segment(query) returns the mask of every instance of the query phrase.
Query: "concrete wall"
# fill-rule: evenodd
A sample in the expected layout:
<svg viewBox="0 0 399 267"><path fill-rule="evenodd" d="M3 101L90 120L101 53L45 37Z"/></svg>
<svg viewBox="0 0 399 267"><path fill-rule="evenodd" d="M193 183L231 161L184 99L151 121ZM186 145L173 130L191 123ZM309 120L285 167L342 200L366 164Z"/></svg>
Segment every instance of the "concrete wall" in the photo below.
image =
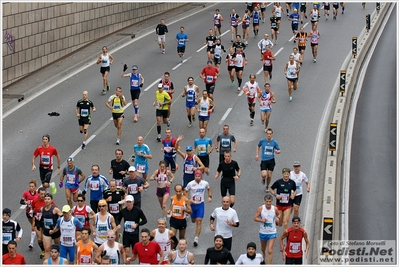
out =
<svg viewBox="0 0 399 267"><path fill-rule="evenodd" d="M136 23L141 20L180 6L186 3L140 3L134 2L120 3L18 3L7 2L2 4L2 27L3 77L3 87L8 85L22 78L32 72L64 56L97 39Z"/></svg>

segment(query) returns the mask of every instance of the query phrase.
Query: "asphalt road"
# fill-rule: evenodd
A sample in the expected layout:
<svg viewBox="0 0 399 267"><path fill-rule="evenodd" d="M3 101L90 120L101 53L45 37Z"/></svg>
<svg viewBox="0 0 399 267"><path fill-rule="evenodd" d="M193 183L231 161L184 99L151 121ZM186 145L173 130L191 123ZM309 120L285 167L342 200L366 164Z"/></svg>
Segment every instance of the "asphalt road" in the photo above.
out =
<svg viewBox="0 0 399 267"><path fill-rule="evenodd" d="M16 110L3 120L3 207L10 207L25 231L19 250L31 264L39 264L40 250L36 244L32 251L28 250L30 227L23 213L18 213L20 196L28 187L28 181L33 178L40 182L38 172L32 172L30 164L33 150L41 144L41 136L45 133L51 134L51 142L58 150L62 159L62 168L68 156L73 155L76 163L86 174L90 174L90 165L99 164L101 174L111 178L107 173L116 148L124 149L127 160L138 136L142 135L152 151L153 158L150 162L150 173L154 171L162 157L161 145L156 142L155 111L152 106L157 82L165 71L169 71L176 88L172 108L171 127L175 136L182 134L186 137L182 142L183 147L192 143L198 135L198 124L188 129L184 100L178 96L186 84L187 77L193 76L197 85L204 90L204 84L197 76L206 63L206 51L202 48L209 29L213 27L212 20L214 9L218 8L225 19L222 28L223 33L229 30L227 26L228 15L233 7L242 15L245 7L243 3L215 5L169 26L169 33L166 38L166 54L161 54L154 33L138 39L131 44L117 51L111 51L115 59L109 78L112 90L105 96L101 96L102 82L98 65L92 65ZM338 19L325 21L323 16L318 26L321 36L317 63L312 62L310 44L306 49L305 61L301 69L299 88L293 94L293 102L288 102L287 86L283 71L294 44L288 41L292 36L290 24L286 17L282 19L278 44L273 49L274 53L280 51L274 64L271 85L278 102L273 107L270 125L274 131L274 138L279 142L282 153L276 157L276 166L273 181L279 178L282 167L291 167L294 160L301 161L303 171L312 179L319 179L309 174L317 131L323 111L344 59L350 51L351 38L358 35L364 27L364 17L366 13L372 13L374 6L368 5L362 10L360 3L348 4L344 15L339 14ZM217 107L210 120L207 136L214 138L222 129L223 124L228 124L239 143L237 153L233 154L233 159L237 160L242 170L241 180L237 182L236 208L241 226L234 230L232 253L235 259L246 250L246 244L253 240L259 245L258 235L259 225L252 220L257 207L263 204L264 192L260 182L259 165L254 159L257 142L264 134L257 107L255 126L249 127L249 114L245 97L230 86L225 62L221 64L222 73L216 84L215 99ZM121 86L129 100L128 80L120 78L123 63L136 64L146 80L140 100L140 121L133 124L133 107L126 108L121 145L115 146L116 131L111 120L111 113L105 106L106 100L117 86ZM206 248L212 246L214 233L208 228L208 219L213 209L221 205L219 183L213 177L217 167L218 155L211 153L210 177L204 176L213 189L213 203L206 203L204 223L198 248L192 246L194 225L189 224L186 236L189 242L189 250L195 254L197 263L202 263ZM74 108L83 90L89 90L89 97L97 108L97 112L92 114L93 118L89 133L91 137L86 150L80 151L81 140L75 115ZM271 33L266 23L260 25L260 35L256 38L250 32L249 47L245 50L248 60L243 76L245 83L250 73L256 73L262 68L256 43L266 33ZM146 227L150 229L156 228L156 219L162 216L155 194L155 184L151 183L151 189L143 195L142 207L149 221ZM179 64L174 37L182 24L185 28L190 40L186 49L186 62ZM65 204L65 192L59 189L54 201L60 206ZM273 263L283 263L276 242ZM304 221L307 196L305 192L300 213ZM230 43L230 31L222 36L222 43L227 47ZM46 114L53 111L60 113L60 117L50 117ZM263 85L263 73L256 80ZM176 175L177 180L182 178L181 168ZM54 175L53 180L58 184L59 176ZM305 31L310 32L310 25L306 24ZM172 18L178 20L183 14ZM98 43L98 54L102 45ZM268 6L267 15L272 10ZM166 127L162 125L162 134Z"/></svg>
<svg viewBox="0 0 399 267"><path fill-rule="evenodd" d="M397 15L395 8L379 40L366 72L361 94L358 101L353 132L352 146L349 201L349 240L393 240L397 232L397 168L396 148L397 144L397 107L396 103L397 95L397 78L395 74L397 70L396 60L397 56L396 44L397 27L396 23ZM384 218L382 223L378 224L378 227L372 227L367 222L373 222L377 218Z"/></svg>

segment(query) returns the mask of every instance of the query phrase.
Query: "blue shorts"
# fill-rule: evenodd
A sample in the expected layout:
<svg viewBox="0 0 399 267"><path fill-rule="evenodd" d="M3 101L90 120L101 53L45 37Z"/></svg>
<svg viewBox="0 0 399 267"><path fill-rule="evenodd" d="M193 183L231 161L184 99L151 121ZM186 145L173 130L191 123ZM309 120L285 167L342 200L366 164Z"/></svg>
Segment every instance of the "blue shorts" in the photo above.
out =
<svg viewBox="0 0 399 267"><path fill-rule="evenodd" d="M271 109L262 109L261 107L260 111L266 113L270 112L273 110Z"/></svg>
<svg viewBox="0 0 399 267"><path fill-rule="evenodd" d="M259 237L261 241L266 242L269 240L274 239L276 239L276 234L263 234L259 233Z"/></svg>
<svg viewBox="0 0 399 267"><path fill-rule="evenodd" d="M204 218L204 202L203 202L199 204L191 204L192 211L191 218L192 219L200 218Z"/></svg>
<svg viewBox="0 0 399 267"><path fill-rule="evenodd" d="M149 167L148 162L143 163L135 161L137 162L134 163L134 167L135 167L137 172L141 173L146 174L148 173Z"/></svg>
<svg viewBox="0 0 399 267"><path fill-rule="evenodd" d="M198 120L201 121L209 121L210 117L211 116L198 116Z"/></svg>
<svg viewBox="0 0 399 267"><path fill-rule="evenodd" d="M67 259L70 262L74 262L75 250L75 246L69 247L61 245L60 246L60 257ZM67 256L69 253L69 259Z"/></svg>
<svg viewBox="0 0 399 267"><path fill-rule="evenodd" d="M293 9L295 9L299 10L299 2L294 2L292 5Z"/></svg>
<svg viewBox="0 0 399 267"><path fill-rule="evenodd" d="M195 101L190 102L186 101L186 108L191 108L195 107Z"/></svg>

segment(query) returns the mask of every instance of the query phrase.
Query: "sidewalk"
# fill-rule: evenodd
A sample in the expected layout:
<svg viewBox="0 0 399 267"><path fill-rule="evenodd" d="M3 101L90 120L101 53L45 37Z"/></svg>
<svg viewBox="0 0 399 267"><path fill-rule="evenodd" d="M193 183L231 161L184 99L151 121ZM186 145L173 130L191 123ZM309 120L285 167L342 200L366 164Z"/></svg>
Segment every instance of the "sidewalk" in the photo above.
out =
<svg viewBox="0 0 399 267"><path fill-rule="evenodd" d="M3 89L2 96L2 110L3 114L26 100L32 95L46 87L57 82L60 78L65 76L78 68L89 64L95 60L101 52L102 46L107 46L109 51L131 40L134 35L136 39L146 32L151 31L155 32L155 27L163 17L166 21L166 25L177 17L197 11L203 8L211 3L189 3L181 7L169 11L132 25L126 28L95 41L65 57L43 68L32 73Z"/></svg>

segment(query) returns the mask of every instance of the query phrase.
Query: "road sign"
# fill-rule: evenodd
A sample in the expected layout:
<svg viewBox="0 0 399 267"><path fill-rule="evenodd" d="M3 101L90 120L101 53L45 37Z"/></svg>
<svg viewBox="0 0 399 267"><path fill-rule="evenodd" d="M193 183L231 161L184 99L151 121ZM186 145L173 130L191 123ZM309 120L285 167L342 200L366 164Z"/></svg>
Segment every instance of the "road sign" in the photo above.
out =
<svg viewBox="0 0 399 267"><path fill-rule="evenodd" d="M337 124L335 123L330 123L330 132L329 147L329 151L331 151L331 155L333 155L333 151L336 151L336 142L337 128Z"/></svg>
<svg viewBox="0 0 399 267"><path fill-rule="evenodd" d="M339 90L341 94L341 96L345 93L346 85L346 70L341 70L340 73L340 83Z"/></svg>
<svg viewBox="0 0 399 267"><path fill-rule="evenodd" d="M357 55L357 37L352 37L352 55L354 59Z"/></svg>
<svg viewBox="0 0 399 267"><path fill-rule="evenodd" d="M380 2L376 2L376 10L377 14L379 14L380 8Z"/></svg>
<svg viewBox="0 0 399 267"><path fill-rule="evenodd" d="M327 241L331 241L332 240L333 230L333 218L329 218L325 217L323 220L323 243Z"/></svg>

